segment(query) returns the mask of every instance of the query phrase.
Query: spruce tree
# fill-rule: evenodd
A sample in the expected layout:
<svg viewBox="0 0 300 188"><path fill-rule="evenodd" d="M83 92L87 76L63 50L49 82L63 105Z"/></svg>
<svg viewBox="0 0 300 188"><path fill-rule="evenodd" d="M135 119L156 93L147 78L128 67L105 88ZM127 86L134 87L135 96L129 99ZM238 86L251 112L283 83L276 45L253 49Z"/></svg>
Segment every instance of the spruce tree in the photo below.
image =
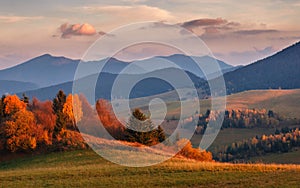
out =
<svg viewBox="0 0 300 188"><path fill-rule="evenodd" d="M56 115L56 124L54 128L53 137L56 137L62 129L62 128L66 128L67 121L66 118L65 114L63 112L63 108L66 101L66 96L65 94L61 89L53 100L53 110Z"/></svg>
<svg viewBox="0 0 300 188"><path fill-rule="evenodd" d="M156 144L165 140L165 135L163 129L159 126L157 129L152 122L149 117L148 117L139 109L135 109L132 113L132 115L129 120L128 126L125 130L125 134L126 140L132 142L137 142L146 145L152 145Z"/></svg>

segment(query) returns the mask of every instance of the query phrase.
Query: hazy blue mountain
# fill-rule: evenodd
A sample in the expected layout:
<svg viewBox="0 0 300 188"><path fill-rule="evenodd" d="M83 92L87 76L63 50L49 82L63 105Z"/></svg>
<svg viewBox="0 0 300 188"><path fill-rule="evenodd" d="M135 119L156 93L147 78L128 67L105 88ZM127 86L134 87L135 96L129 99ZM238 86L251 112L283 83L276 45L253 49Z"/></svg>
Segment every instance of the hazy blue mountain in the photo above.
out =
<svg viewBox="0 0 300 188"><path fill-rule="evenodd" d="M1 86L3 88L0 94L8 91L11 93L21 92L38 88L43 88L69 82L73 80L77 68L79 64L80 60L74 60L63 57L55 57L48 54L45 54L13 67L6 69L0 71L0 80L7 80L19 82L24 82L34 84L32 85L25 85L21 87L20 84L15 84L16 88L11 84L5 84ZM171 67L164 67L162 62L167 61L173 62L182 69L192 73L198 77L205 78L203 73L190 57L176 53L175 55L163 57L155 57L135 62L124 62L114 58L104 59L98 61L82 62L79 66L84 70L84 74L80 74L80 78L95 74L99 72L101 66L103 72L114 74L118 74L130 65L130 69L125 74L144 74L158 70ZM192 57L197 59L201 62L201 66L208 66L214 59L205 55L204 57ZM233 67L219 60L218 62L223 71L231 70Z"/></svg>
<svg viewBox="0 0 300 188"><path fill-rule="evenodd" d="M80 61L78 60L74 60L63 57L55 57L47 54L35 58L26 62L10 68L4 70L0 70L0 80L10 80L17 81L28 82L36 84L40 87L45 87L71 81L74 79L75 72ZM123 62L113 58L108 59L104 59L99 61L87 62L83 62L85 72L86 72L90 75L98 72L100 66L105 64L102 71L112 73L118 73L129 64L127 62ZM139 67L135 69L140 69ZM105 62L108 61L108 63Z"/></svg>
<svg viewBox="0 0 300 188"><path fill-rule="evenodd" d="M212 66L213 64L218 63L220 69L220 73L225 71L226 72L231 70L235 68L234 66L227 64L222 61L213 58L209 56L204 56L200 57L192 56L192 57L181 54L173 54L175 55L167 56L160 56L147 59L143 60L135 61L132 63L136 63L141 66L146 70L148 71L152 71L160 69L178 66L180 68L186 71L190 72L199 77L206 79L207 76L209 79L213 79L210 76L217 72L218 70L216 66ZM200 64L196 64L196 62L198 63ZM204 73L205 71L206 75Z"/></svg>
<svg viewBox="0 0 300 188"><path fill-rule="evenodd" d="M295 44L271 56L231 72L225 74L224 77L226 81L227 91L229 94L243 91L247 90L260 89L270 89L268 88L276 89L280 88L285 89L291 89L300 88L300 42Z"/></svg>
<svg viewBox="0 0 300 188"><path fill-rule="evenodd" d="M0 80L0 94L4 94L8 93L12 94L13 93L17 93L29 90L33 90L38 88L39 87L35 84L27 82L13 81L4 80Z"/></svg>
<svg viewBox="0 0 300 188"><path fill-rule="evenodd" d="M96 74L90 76L79 79L76 84L83 86L83 90L92 92L91 84L93 80L97 80L95 92L97 98L101 98L110 99L111 95L112 86L118 76L122 76L119 79L125 83L121 84L118 88L119 94L118 98L122 98L126 95L122 92L129 86L126 84L136 80L140 80L133 88L130 94L130 98L136 98L149 96L158 94L173 90L174 88L171 84L167 82L162 79L157 79L157 77L162 76L170 79L177 83L177 88L182 88L192 86L182 81L181 77L177 75L182 75L182 73L185 73L188 79L198 88L203 88L204 91L207 86L207 81L198 77L191 73L187 72L182 72L182 70L173 68L168 68L164 69L151 72L144 74L124 74L120 75L102 72L99 76ZM29 91L26 91L26 95L30 97L36 97L41 100L52 99L61 88L66 94L72 93L72 88L73 82L68 82L66 83L60 84L53 86L38 89ZM20 96L23 93L19 93Z"/></svg>
<svg viewBox="0 0 300 188"><path fill-rule="evenodd" d="M79 61L77 60L73 60L63 57L54 57L50 55L46 54L47 55L40 56L26 62L10 68L0 71L0 80L10 80L17 81L30 82L36 84L40 87L48 86L54 84L62 83L73 79L74 73L76 69L77 65Z"/></svg>

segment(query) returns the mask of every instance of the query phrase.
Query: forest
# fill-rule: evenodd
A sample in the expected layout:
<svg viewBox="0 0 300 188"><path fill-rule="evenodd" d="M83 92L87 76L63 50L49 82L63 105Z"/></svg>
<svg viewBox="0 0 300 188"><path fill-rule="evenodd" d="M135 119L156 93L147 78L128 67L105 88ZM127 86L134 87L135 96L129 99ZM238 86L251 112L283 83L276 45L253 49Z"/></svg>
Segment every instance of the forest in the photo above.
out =
<svg viewBox="0 0 300 188"><path fill-rule="evenodd" d="M232 110L227 109L224 114L224 118L221 129L232 128L252 128L256 127L265 128L275 128L281 125L285 126L299 124L300 120L298 119L292 119L284 117L277 113L272 110L260 109L230 109ZM195 132L197 134L203 134L208 127L209 121L213 121L217 119L221 115L220 112L213 111L207 110L205 114L199 114L198 119L197 126Z"/></svg>
<svg viewBox="0 0 300 188"><path fill-rule="evenodd" d="M88 149L89 147L82 137L75 122L80 122L84 118L89 118L83 122L88 122L80 130L84 132L93 132L95 136L99 136L97 131L94 131L96 123L95 122L100 120L105 129L109 132L111 136L118 140L128 142L136 142L147 146L151 146L165 141L166 136L161 126L155 127L150 118L143 113L140 109L134 109L126 127L121 124L115 116L112 110L111 104L107 100L99 99L96 103L96 114L92 107L83 95L71 94L67 96L61 89L52 101L40 101L34 97L31 102L28 97L24 94L22 99L15 95L2 96L0 103L0 153L4 154L15 153L45 153L70 150L84 149ZM197 148L193 148L190 141L182 139L178 139L175 144L183 146L181 151L176 155L203 161L212 161L212 153ZM140 129L148 130L150 131L135 131ZM84 114L89 114L89 116L84 116Z"/></svg>

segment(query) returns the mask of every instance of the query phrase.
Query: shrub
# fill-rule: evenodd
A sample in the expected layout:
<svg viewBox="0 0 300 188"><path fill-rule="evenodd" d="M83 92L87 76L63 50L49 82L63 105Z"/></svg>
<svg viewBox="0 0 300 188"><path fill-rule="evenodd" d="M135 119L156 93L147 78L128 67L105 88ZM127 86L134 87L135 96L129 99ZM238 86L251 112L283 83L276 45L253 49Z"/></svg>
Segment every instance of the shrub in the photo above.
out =
<svg viewBox="0 0 300 188"><path fill-rule="evenodd" d="M193 148L191 142L189 140L185 139L181 139L177 142L177 146L180 147L184 146L181 150L181 151L176 155L181 156L191 159L194 159L198 161L213 161L212 157L212 153L204 150L200 150L199 148Z"/></svg>

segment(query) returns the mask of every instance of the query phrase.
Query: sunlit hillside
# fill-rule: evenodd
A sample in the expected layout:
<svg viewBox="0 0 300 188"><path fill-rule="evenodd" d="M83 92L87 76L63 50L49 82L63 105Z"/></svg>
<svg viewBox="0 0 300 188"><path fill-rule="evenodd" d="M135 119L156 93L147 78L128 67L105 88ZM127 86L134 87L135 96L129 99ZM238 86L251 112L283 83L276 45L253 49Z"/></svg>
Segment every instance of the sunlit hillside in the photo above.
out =
<svg viewBox="0 0 300 188"><path fill-rule="evenodd" d="M276 165L254 164L235 164L208 162L204 163L191 160L179 159L172 159L161 164L150 167L142 168L135 168L125 167L113 164L103 159L91 151L80 151L57 153L32 157L28 157L12 161L2 162L0 166L0 183L6 187L76 187L80 186L85 187L127 187L131 186L136 187L223 187L257 187L257 182L259 182L259 186L274 187L297 187L300 176L300 167L295 165Z"/></svg>

